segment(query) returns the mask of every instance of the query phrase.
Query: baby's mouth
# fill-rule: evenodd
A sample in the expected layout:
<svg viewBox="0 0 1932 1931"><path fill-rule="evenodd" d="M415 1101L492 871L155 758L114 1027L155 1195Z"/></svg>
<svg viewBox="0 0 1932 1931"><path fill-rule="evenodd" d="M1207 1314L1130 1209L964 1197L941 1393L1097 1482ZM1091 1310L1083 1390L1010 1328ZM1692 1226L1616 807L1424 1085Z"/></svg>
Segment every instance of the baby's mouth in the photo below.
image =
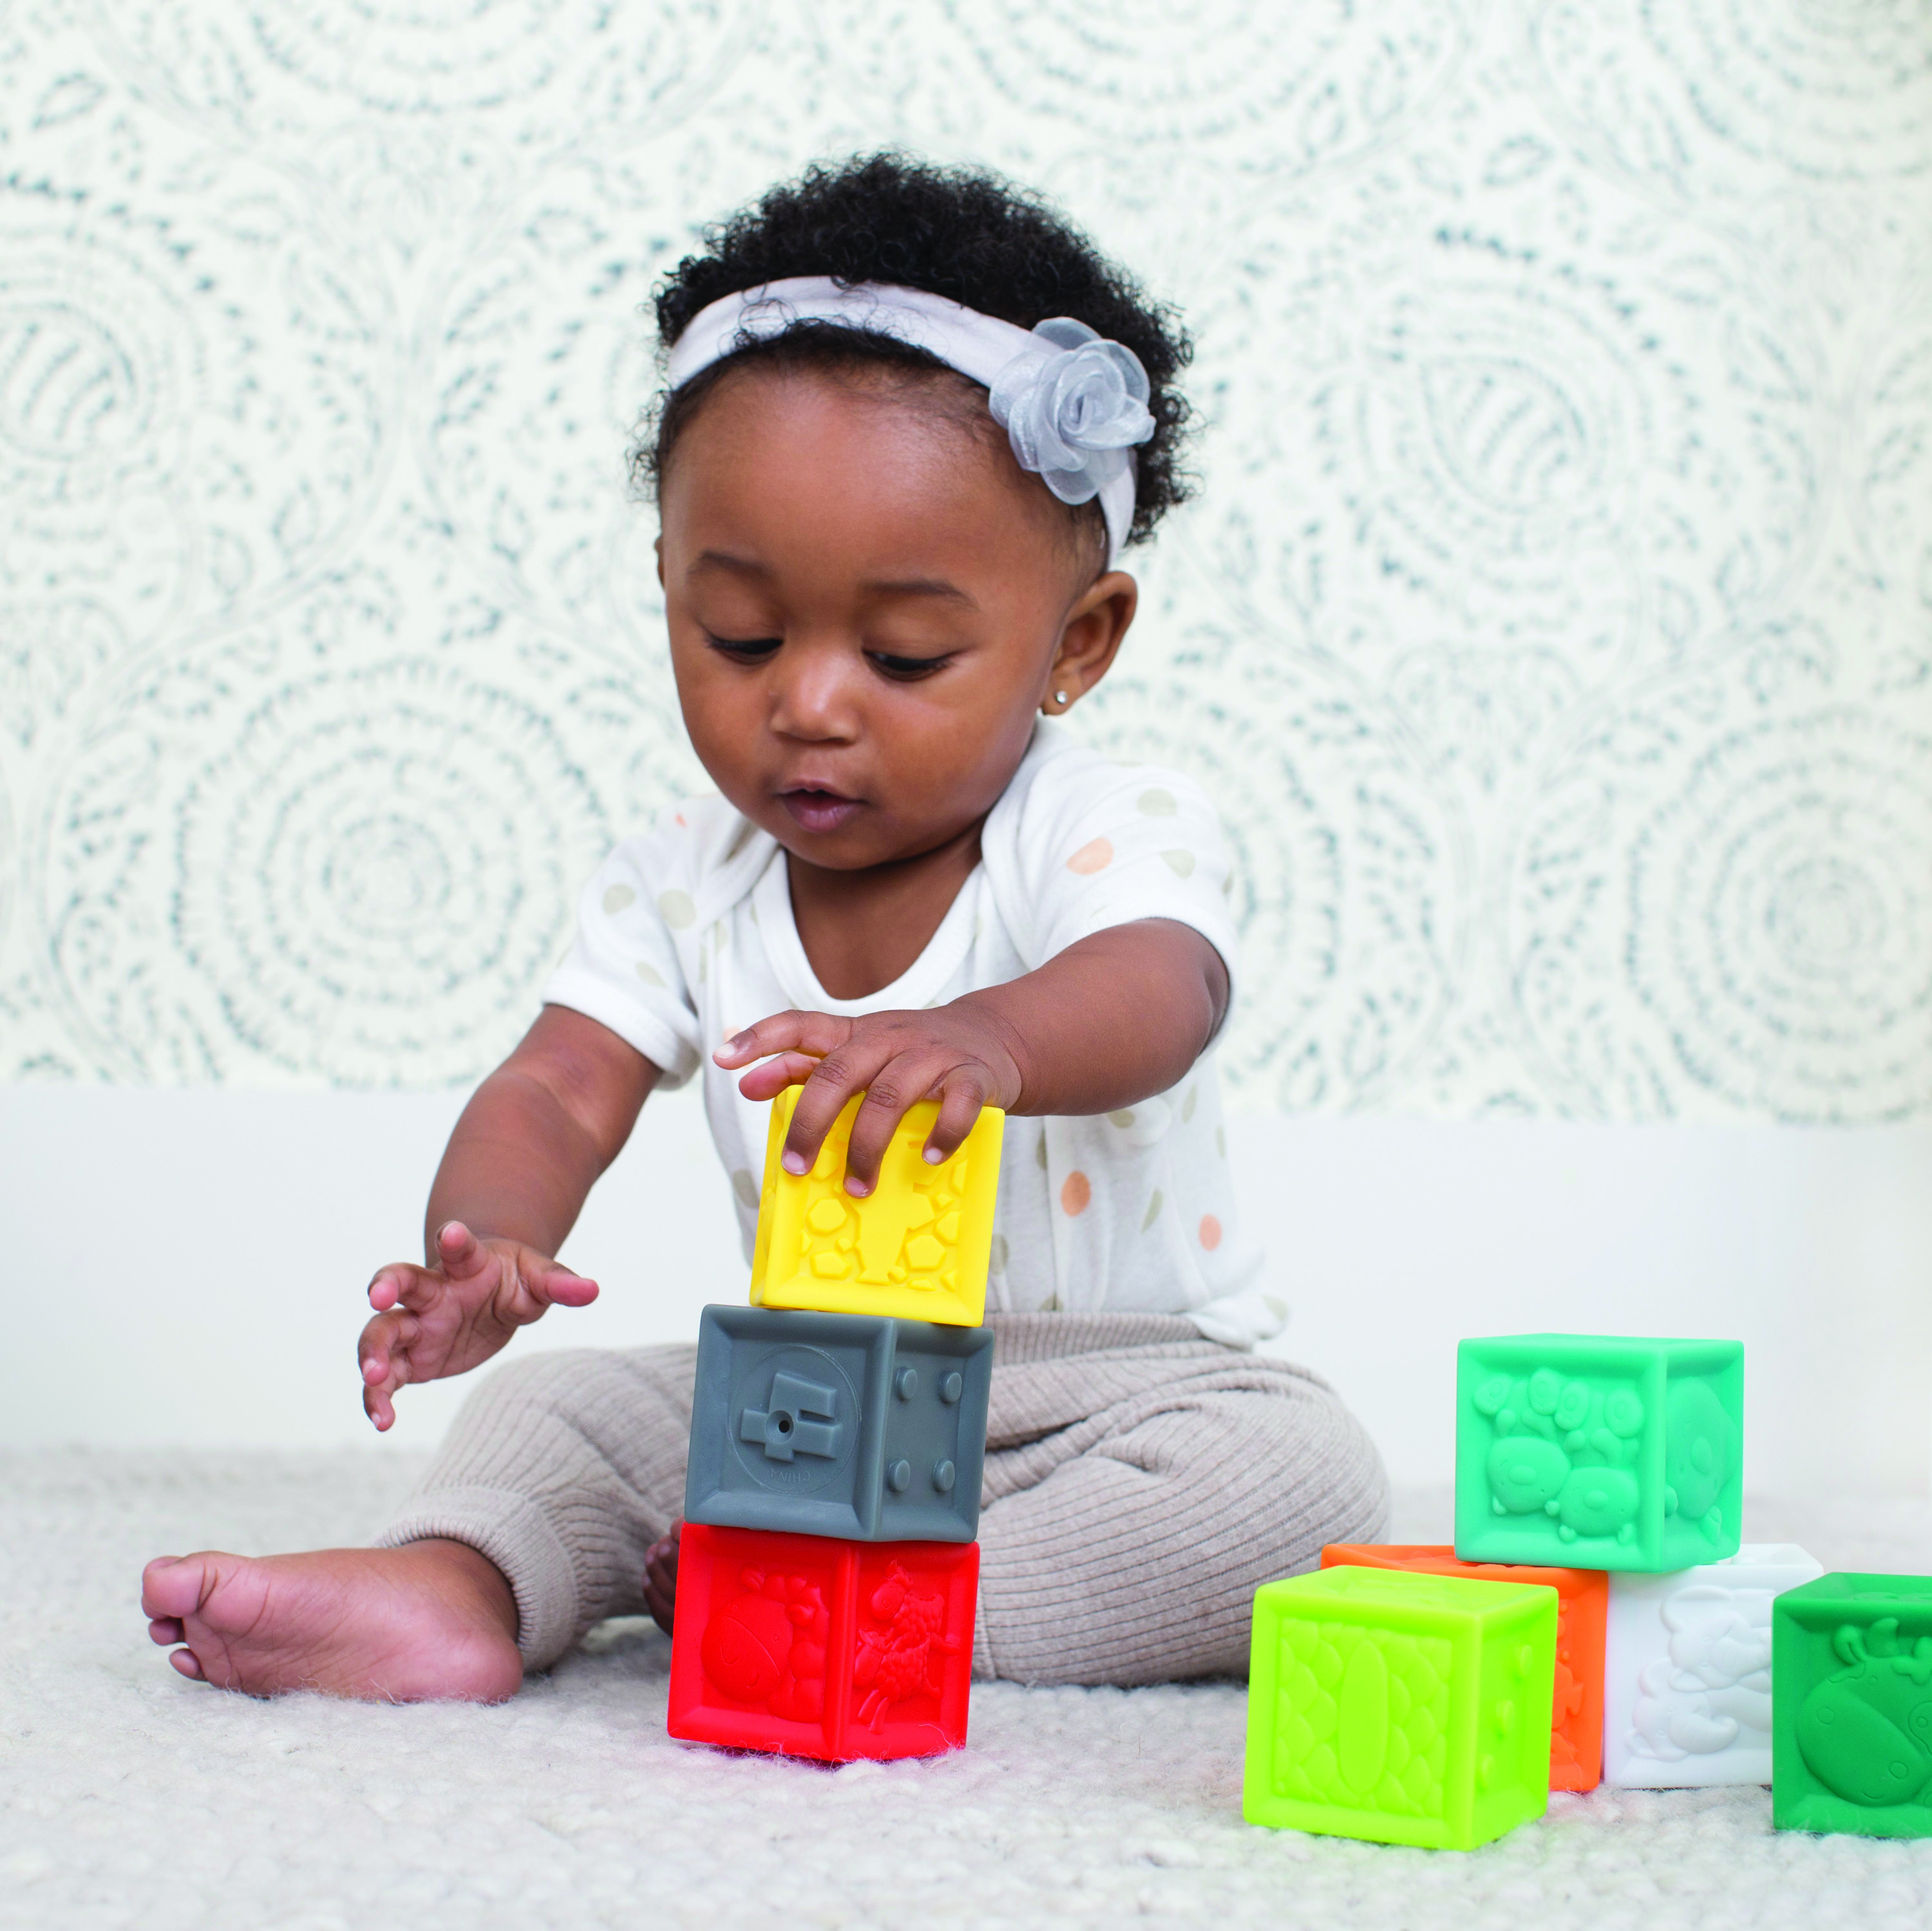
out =
<svg viewBox="0 0 1932 1931"><path fill-rule="evenodd" d="M842 829L861 808L861 802L824 787L801 787L780 793L780 799L800 827L812 833L826 833Z"/></svg>

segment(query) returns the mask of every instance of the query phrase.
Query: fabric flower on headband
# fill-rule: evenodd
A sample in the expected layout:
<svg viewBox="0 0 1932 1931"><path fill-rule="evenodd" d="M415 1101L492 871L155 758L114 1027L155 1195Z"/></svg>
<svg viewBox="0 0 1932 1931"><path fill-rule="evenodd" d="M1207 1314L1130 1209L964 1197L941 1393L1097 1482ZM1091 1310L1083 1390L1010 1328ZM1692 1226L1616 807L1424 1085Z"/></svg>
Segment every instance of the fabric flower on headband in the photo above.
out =
<svg viewBox="0 0 1932 1931"><path fill-rule="evenodd" d="M1088 502L1110 481L1132 470L1131 447L1150 439L1156 427L1147 406L1151 388L1142 364L1130 349L1074 319L1061 317L1041 322L1031 332L1040 346L1024 349L1000 369L989 389L990 412L1007 430L1016 457L1024 469L1038 473L1058 499L1072 505Z"/></svg>

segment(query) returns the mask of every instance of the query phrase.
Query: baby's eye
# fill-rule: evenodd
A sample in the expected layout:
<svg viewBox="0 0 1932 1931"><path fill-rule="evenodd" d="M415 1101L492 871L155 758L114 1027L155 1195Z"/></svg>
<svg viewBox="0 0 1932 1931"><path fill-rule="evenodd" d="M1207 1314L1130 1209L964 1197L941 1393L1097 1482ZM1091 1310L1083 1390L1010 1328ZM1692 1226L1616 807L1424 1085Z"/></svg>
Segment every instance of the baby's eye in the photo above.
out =
<svg viewBox="0 0 1932 1931"><path fill-rule="evenodd" d="M928 658L913 657L869 651L865 654L874 667L889 678L901 681L915 681L930 675L950 661L952 653L944 653Z"/></svg>
<svg viewBox="0 0 1932 1931"><path fill-rule="evenodd" d="M735 661L746 663L763 662L779 647L782 640L776 637L756 638L740 640L725 638L706 632L708 646Z"/></svg>

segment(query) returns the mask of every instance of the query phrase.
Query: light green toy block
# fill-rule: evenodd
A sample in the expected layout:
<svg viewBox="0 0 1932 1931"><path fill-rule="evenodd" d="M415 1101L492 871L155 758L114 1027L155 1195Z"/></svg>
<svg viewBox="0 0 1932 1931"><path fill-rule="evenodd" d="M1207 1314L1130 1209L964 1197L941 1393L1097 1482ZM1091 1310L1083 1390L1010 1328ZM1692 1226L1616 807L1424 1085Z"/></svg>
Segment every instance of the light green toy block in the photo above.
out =
<svg viewBox="0 0 1932 1931"><path fill-rule="evenodd" d="M1470 1849L1544 1812L1547 1800L1558 1597L1553 1588L1340 1565L1261 1587L1253 1611L1243 1814L1252 1823L1430 1848Z"/></svg>
<svg viewBox="0 0 1932 1931"><path fill-rule="evenodd" d="M1832 1573L1778 1595L1772 1602L1773 1737L1773 1822L1776 1828L1893 1837L1932 1837L1932 1576Z"/></svg>
<svg viewBox="0 0 1932 1931"><path fill-rule="evenodd" d="M1457 1352L1455 1552L1463 1561L1658 1573L1710 1564L1738 1552L1742 1528L1743 1364L1742 1344L1734 1341L1544 1334L1463 1340Z"/></svg>

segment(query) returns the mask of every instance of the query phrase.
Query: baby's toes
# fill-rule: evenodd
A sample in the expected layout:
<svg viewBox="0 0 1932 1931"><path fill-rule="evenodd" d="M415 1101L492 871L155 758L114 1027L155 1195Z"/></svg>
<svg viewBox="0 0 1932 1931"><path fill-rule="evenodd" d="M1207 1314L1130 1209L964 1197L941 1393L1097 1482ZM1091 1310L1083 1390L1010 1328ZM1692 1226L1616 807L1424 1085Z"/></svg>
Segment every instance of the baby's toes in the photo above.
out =
<svg viewBox="0 0 1932 1931"><path fill-rule="evenodd" d="M178 1621L197 1606L201 1591L202 1565L194 1559L164 1556L150 1561L143 1570L141 1603L143 1612L156 1621Z"/></svg>
<svg viewBox="0 0 1932 1931"><path fill-rule="evenodd" d="M151 1640L157 1645L164 1645L182 1642L185 1639L184 1627L181 1620L170 1618L150 1621L148 1627Z"/></svg>
<svg viewBox="0 0 1932 1931"><path fill-rule="evenodd" d="M201 1664L190 1650L177 1649L171 1654L169 1660L176 1669L185 1677L196 1681L205 1681L206 1678Z"/></svg>

